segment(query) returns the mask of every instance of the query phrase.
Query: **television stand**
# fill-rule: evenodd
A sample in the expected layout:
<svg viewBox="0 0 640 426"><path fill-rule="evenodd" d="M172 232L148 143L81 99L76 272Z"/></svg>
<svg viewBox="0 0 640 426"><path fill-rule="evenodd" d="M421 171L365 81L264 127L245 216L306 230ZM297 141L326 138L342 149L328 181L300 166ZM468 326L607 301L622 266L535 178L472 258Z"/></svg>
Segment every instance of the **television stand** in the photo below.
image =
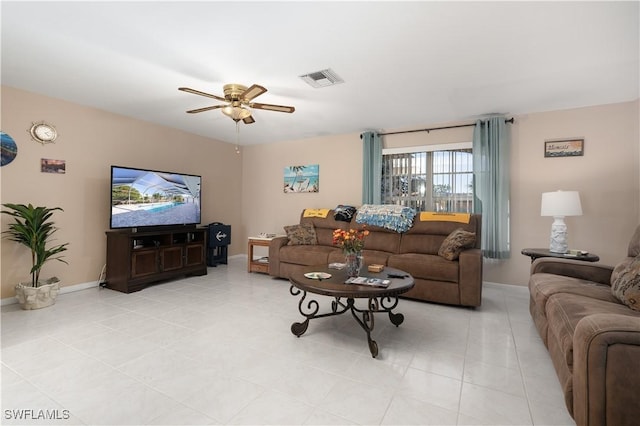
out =
<svg viewBox="0 0 640 426"><path fill-rule="evenodd" d="M196 275L207 275L206 254L206 248L207 228L182 228L143 230L139 228L136 233L129 230L114 230L106 232L107 240L107 252L106 287L115 290L127 293L138 291L156 282L181 276Z"/></svg>

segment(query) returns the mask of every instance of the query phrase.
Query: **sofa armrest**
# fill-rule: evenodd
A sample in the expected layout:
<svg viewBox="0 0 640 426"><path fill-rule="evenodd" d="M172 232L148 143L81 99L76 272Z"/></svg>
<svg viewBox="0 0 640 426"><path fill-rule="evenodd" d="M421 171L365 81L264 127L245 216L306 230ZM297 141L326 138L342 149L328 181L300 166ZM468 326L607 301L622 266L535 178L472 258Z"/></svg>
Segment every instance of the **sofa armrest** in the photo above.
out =
<svg viewBox="0 0 640 426"><path fill-rule="evenodd" d="M269 244L269 251L268 255L269 261L269 274L272 276L279 277L280 261L279 256L280 252L280 248L288 244L288 239L285 235L281 237L276 237L271 240Z"/></svg>
<svg viewBox="0 0 640 426"><path fill-rule="evenodd" d="M565 276L592 281L603 284L610 285L610 280L614 267L598 263L593 263L571 259L564 259L548 257L536 259L531 266L530 274L541 273L546 273Z"/></svg>
<svg viewBox="0 0 640 426"><path fill-rule="evenodd" d="M640 417L640 405L637 400L640 390L640 371L638 367L640 358L640 317L636 317L617 314L594 314L585 317L578 322L573 339L574 362L573 371L573 413L576 424L588 426L603 425L635 425Z"/></svg>
<svg viewBox="0 0 640 426"><path fill-rule="evenodd" d="M483 258L481 249L474 248L461 251L459 258L459 281L460 303L465 306L480 306L482 297L483 263Z"/></svg>

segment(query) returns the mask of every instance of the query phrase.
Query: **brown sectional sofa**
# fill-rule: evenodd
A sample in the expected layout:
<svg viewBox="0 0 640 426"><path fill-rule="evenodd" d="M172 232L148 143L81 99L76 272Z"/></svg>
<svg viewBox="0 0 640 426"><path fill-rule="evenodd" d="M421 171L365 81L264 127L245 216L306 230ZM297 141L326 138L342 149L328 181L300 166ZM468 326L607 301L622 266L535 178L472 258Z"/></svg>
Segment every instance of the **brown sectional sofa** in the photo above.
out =
<svg viewBox="0 0 640 426"><path fill-rule="evenodd" d="M532 263L529 283L530 297L530 312L537 328L548 350L565 395L565 404L578 426L612 425L640 425L640 312L629 308L612 295L610 282L614 267L567 259L541 258ZM628 249L629 259L640 255L640 227L638 227Z"/></svg>
<svg viewBox="0 0 640 426"><path fill-rule="evenodd" d="M444 221L421 221L416 217L411 228L406 233L400 233L377 226L365 226L370 232L366 238L363 254L364 264L380 264L396 268L410 273L415 278L415 287L402 297L434 302L473 307L481 305L483 261L480 248L481 228L481 215L471 215L469 224ZM334 262L344 263L344 255L342 250L332 245L333 229L362 229L362 225L356 223L355 216L351 222L336 221L333 214L334 210L330 210L326 218L312 217L304 217L304 210L300 218L300 223L313 223L317 238L317 245L288 245L288 237L279 237L272 240L269 247L269 272L271 276L288 279L292 272L313 265L327 265ZM438 255L438 251L442 243L449 234L458 228L475 233L476 237L475 247L463 250L457 260L449 261Z"/></svg>

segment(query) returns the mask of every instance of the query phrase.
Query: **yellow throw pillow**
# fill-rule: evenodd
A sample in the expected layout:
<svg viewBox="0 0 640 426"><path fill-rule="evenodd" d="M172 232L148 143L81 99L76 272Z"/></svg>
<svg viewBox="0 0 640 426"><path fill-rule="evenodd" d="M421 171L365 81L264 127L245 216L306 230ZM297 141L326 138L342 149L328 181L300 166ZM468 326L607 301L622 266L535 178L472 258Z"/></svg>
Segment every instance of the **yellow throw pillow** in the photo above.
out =
<svg viewBox="0 0 640 426"><path fill-rule="evenodd" d="M310 217L325 218L328 216L330 209L325 208L323 209L305 209L303 215L303 217Z"/></svg>
<svg viewBox="0 0 640 426"><path fill-rule="evenodd" d="M470 220L471 213L463 213L441 212L420 212L419 221L441 221L456 222L468 224Z"/></svg>

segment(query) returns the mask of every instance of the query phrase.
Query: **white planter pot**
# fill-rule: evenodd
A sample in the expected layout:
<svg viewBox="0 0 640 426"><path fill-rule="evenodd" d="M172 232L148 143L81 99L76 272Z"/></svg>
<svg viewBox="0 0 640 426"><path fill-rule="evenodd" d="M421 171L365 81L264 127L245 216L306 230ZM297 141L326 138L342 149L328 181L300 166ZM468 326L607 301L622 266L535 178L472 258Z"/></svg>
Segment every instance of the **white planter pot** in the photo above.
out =
<svg viewBox="0 0 640 426"><path fill-rule="evenodd" d="M56 299L59 292L59 281L51 284L45 284L38 287L31 287L29 283L20 283L15 287L16 297L22 308L22 309L29 310L44 308L55 304Z"/></svg>

